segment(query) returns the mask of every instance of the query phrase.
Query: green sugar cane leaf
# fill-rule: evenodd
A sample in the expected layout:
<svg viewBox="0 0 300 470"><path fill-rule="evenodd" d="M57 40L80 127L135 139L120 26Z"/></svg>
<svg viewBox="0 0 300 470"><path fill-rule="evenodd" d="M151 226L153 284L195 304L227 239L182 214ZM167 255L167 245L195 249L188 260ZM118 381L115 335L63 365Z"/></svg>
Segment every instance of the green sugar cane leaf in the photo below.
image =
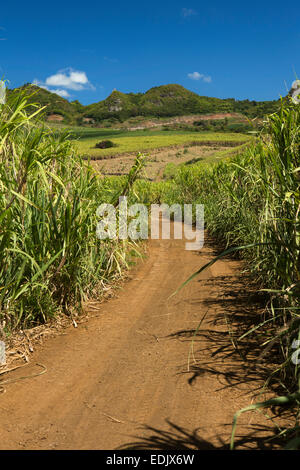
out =
<svg viewBox="0 0 300 470"><path fill-rule="evenodd" d="M271 399L248 406L236 412L233 419L232 432L231 436L230 449L232 450L234 449L235 431L236 433L237 421L238 417L243 413L249 411L254 411L263 408L274 406L283 406L300 400L300 392L296 392L296 393Z"/></svg>
<svg viewBox="0 0 300 470"><path fill-rule="evenodd" d="M18 198L22 200L31 206L37 209L38 210L42 210L39 207L27 198L21 194L16 192L13 190L11 190L11 193L15 195Z"/></svg>
<svg viewBox="0 0 300 470"><path fill-rule="evenodd" d="M61 250L54 255L51 259L40 268L39 272L34 275L31 281L34 282L38 277L38 276L43 274L57 258L62 254L63 250L62 248Z"/></svg>
<svg viewBox="0 0 300 470"><path fill-rule="evenodd" d="M42 274L39 266L32 256L31 256L27 253L19 249L15 248L9 248L8 251L14 252L20 254L25 257L29 259L38 271Z"/></svg>

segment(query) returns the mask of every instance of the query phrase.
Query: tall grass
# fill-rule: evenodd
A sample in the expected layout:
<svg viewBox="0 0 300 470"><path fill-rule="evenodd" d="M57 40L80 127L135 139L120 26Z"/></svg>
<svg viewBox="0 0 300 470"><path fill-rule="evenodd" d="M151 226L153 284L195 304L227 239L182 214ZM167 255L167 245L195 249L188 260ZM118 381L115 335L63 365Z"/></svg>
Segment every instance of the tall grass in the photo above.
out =
<svg viewBox="0 0 300 470"><path fill-rule="evenodd" d="M40 110L37 106L34 113L28 114L27 97L21 94L1 105L0 114L0 332L8 334L14 328L33 325L46 321L60 311L68 312L80 307L82 300L92 295L97 296L101 290L101 285L115 278L126 266L130 243L116 240L97 240L96 235L96 208L103 202L109 202L116 197L116 190L120 195L124 191L128 192L137 175L135 170L129 182L125 177L117 186L114 181L101 178L88 164L75 154L74 148L64 133L56 137L37 120Z"/></svg>

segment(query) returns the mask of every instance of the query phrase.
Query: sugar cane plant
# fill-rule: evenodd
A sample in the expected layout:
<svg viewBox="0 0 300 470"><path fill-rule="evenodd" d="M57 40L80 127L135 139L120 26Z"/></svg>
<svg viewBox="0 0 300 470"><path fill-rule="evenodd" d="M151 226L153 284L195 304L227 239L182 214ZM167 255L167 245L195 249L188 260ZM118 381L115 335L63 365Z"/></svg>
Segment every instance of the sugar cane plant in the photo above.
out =
<svg viewBox="0 0 300 470"><path fill-rule="evenodd" d="M260 345L262 350L277 346L281 356L281 362L272 373L268 380L277 380L286 391L286 395L279 396L264 402L259 402L239 411L235 416L231 444L234 449L234 437L238 416L243 412L275 406L295 405L295 425L281 432L288 440L287 448L300 448L300 429L297 418L300 404L300 380L298 362L292 360L295 350L295 345L300 345L300 318L299 314L300 286L300 224L299 220L300 204L300 106L290 101L284 100L279 112L269 116L265 123L264 129L257 143L237 157L210 167L195 165L190 168L182 168L175 177L174 189L169 190L164 197L171 199L175 197L180 201L201 203L205 205L205 218L208 229L214 236L226 244L227 249L215 259L195 272L181 287L221 257L231 252L239 252L259 287L268 294L268 302L267 313L261 322L243 334L240 340L257 333L267 324L273 326L272 335Z"/></svg>
<svg viewBox="0 0 300 470"><path fill-rule="evenodd" d="M0 112L0 323L2 334L7 334L15 328L35 325L48 320L60 311L68 312L73 308L80 308L81 301L91 295L98 296L102 285L120 274L127 264L130 242L114 240L97 240L96 235L96 209L99 204L110 201L118 193L129 192L137 173L117 185L98 174L83 160L75 152L65 132L56 136L38 119L42 109L28 105L28 98L21 93L1 105Z"/></svg>

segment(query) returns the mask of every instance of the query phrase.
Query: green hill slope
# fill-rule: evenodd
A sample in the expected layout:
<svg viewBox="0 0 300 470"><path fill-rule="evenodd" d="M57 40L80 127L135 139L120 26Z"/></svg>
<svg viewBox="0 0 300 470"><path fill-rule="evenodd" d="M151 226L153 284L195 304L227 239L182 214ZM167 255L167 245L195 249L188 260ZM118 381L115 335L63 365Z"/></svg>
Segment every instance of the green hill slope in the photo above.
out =
<svg viewBox="0 0 300 470"><path fill-rule="evenodd" d="M232 109L227 106L224 100L214 98L202 97L193 92L190 91L179 85L173 84L175 85L166 85L152 88L144 94L140 101L141 108L143 112L143 115L166 116L171 116L197 113L198 114L205 114L218 111L231 111Z"/></svg>
<svg viewBox="0 0 300 470"><path fill-rule="evenodd" d="M97 103L86 106L83 113L84 117L90 117L98 121L105 119L112 118L116 118L121 120L126 119L131 116L135 116L139 114L139 100L135 99L137 95L133 94L124 94L119 91L115 90L105 100Z"/></svg>
<svg viewBox="0 0 300 470"><path fill-rule="evenodd" d="M271 101L259 102L246 100L242 101L237 101L234 99L221 99L210 97L200 96L186 89L182 86L175 84L171 84L152 88L145 93L133 94L135 93L125 94L115 90L106 100L85 107L83 116L92 118L96 121L100 121L104 119L114 118L122 121L134 116L161 117L176 116L194 114L226 113L237 112L245 115L251 118L256 117L261 117L268 113L274 112L279 105L279 101Z"/></svg>

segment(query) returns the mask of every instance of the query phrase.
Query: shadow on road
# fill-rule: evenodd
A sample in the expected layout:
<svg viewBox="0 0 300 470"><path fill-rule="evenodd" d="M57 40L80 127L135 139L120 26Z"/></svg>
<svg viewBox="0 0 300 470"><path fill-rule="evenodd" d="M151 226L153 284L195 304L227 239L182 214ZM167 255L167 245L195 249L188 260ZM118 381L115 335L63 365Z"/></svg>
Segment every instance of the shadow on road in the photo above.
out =
<svg viewBox="0 0 300 470"><path fill-rule="evenodd" d="M165 421L169 428L168 430L160 429L145 425L141 429L141 435L131 436L134 440L118 447L118 450L229 450L229 444L226 444L222 436L217 436L218 444L213 444L208 441L201 438L201 427L192 431L186 429L168 420ZM248 450L271 450L279 447L280 441L276 434L275 428L263 426L251 426L251 432L248 431L246 436L237 436L235 440L235 448L238 449L240 448ZM228 441L228 433L230 436L230 429L227 429L226 435Z"/></svg>
<svg viewBox="0 0 300 470"><path fill-rule="evenodd" d="M252 391L261 390L262 385L268 383L269 390L275 393L286 392L278 385L280 381L270 378L272 372L280 366L279 344L275 342L266 347L262 345L270 336L274 336L271 322L255 331L255 328L267 318L266 311L261 295L251 285L247 285L247 277L228 276L215 276L211 279L198 281L199 287L211 285L211 298L202 299L196 295L183 301L193 306L194 305L204 313L208 310L208 314L198 331L196 328L174 331L165 338L189 342L192 350L189 368L186 363L178 366L178 373L188 375L187 381L192 386L197 379L205 374L218 375L221 388L235 387L245 384L252 384ZM254 330L251 334L244 335L251 330ZM217 291L213 290L217 285Z"/></svg>

